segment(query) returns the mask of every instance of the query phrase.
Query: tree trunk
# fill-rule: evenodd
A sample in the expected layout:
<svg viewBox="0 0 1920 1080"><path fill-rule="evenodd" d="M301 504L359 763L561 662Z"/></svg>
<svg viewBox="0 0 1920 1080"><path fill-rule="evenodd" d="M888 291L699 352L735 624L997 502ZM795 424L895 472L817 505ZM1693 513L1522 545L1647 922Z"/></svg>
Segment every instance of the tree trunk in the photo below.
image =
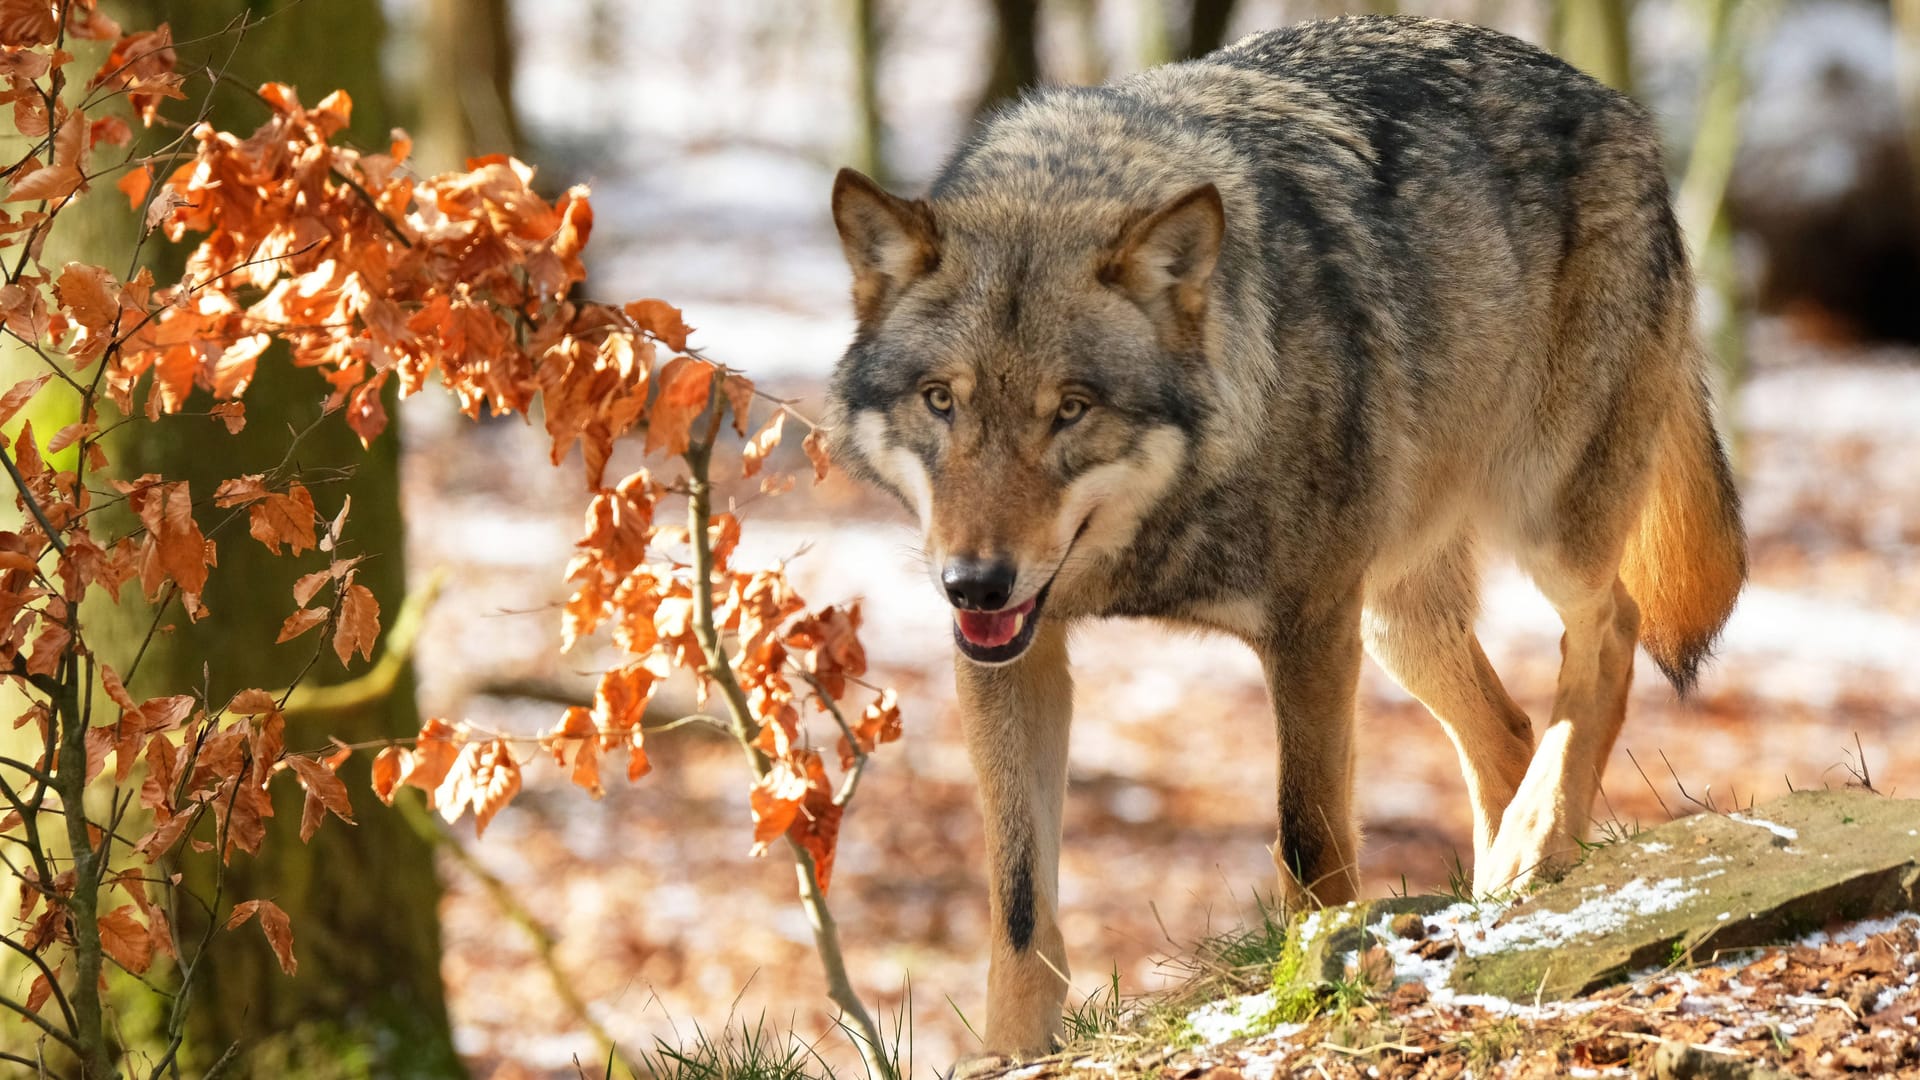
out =
<svg viewBox="0 0 1920 1080"><path fill-rule="evenodd" d="M416 148L422 170L431 173L460 167L467 158L486 153L525 154L523 136L513 104L514 42L508 0L427 0L424 22L423 77L416 98L417 117Z"/></svg>
<svg viewBox="0 0 1920 1080"><path fill-rule="evenodd" d="M883 41L878 23L875 0L849 0L849 27L856 81L856 105L859 123L854 158L857 168L884 185L890 181L886 162L884 125L879 96L877 74Z"/></svg>
<svg viewBox="0 0 1920 1080"><path fill-rule="evenodd" d="M975 111L984 112L1015 98L1025 89L1038 83L1040 76L1037 43L1038 0L991 0L997 28L989 77Z"/></svg>
<svg viewBox="0 0 1920 1080"><path fill-rule="evenodd" d="M1630 95L1634 92L1629 25L1633 7L1632 0L1566 0L1555 6L1553 31L1556 51L1563 59L1610 86Z"/></svg>
<svg viewBox="0 0 1920 1080"><path fill-rule="evenodd" d="M1226 37L1236 4L1236 0L1193 0L1183 51L1184 58L1197 58L1226 45Z"/></svg>
<svg viewBox="0 0 1920 1080"><path fill-rule="evenodd" d="M235 1046L238 1075L288 1077L459 1076L440 979L439 886L429 844L370 795L366 754L340 769L355 804L357 827L330 820L307 845L297 837L302 795L293 784L277 784L276 814L258 859L240 855L223 872L212 855L184 855L185 888L208 901L219 891L218 919L244 898L271 898L291 915L299 975L284 976L257 928L216 935L193 982L185 1062L196 1073ZM337 414L316 423L326 388L318 373L290 368L281 352L261 359L261 376L245 397L247 427L235 437L204 417L181 416L125 427L111 454L121 476L150 471L188 481L201 499L223 478L271 469L288 457L294 431L306 432L293 455L324 521L352 497L343 551L367 556L357 580L375 592L387 623L399 611L405 589L404 533L399 504L397 423L365 451ZM127 25L172 24L183 71L207 64L251 87L268 80L291 83L308 105L338 87L355 103L348 140L365 148L385 148L391 118L379 74L384 25L379 0L141 0L128 4ZM137 693L204 688L209 702L223 702L239 688L287 686L305 668L318 643L312 636L274 646L279 623L293 610L293 578L324 565L325 556L275 557L241 528L219 534L218 563L203 599L211 615L191 624L176 606L165 612L138 671ZM409 673L386 700L364 709L288 717L289 749L322 749L331 735L353 742L410 734L419 726ZM121 669L148 631L152 612L102 610L93 616ZM263 107L244 90L218 88L212 123L245 136L265 118ZM174 913L179 939L191 954L206 926L206 912L184 897ZM146 248L159 282L175 281L185 252L155 237ZM343 681L365 670L344 671L329 649L306 676L309 684ZM242 14L262 21L241 39L219 32ZM99 256L124 261L131 230ZM199 95L173 113L190 118Z"/></svg>

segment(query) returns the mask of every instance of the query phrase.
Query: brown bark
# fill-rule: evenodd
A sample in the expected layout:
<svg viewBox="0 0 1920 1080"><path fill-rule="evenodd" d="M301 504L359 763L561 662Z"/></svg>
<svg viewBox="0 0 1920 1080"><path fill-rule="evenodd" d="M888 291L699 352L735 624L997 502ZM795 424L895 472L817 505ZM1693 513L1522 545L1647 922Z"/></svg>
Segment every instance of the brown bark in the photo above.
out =
<svg viewBox="0 0 1920 1080"><path fill-rule="evenodd" d="M238 856L224 870L207 854L181 858L186 889L209 901L218 890L220 920L239 899L270 898L291 915L299 975L284 976L257 929L214 935L193 981L183 1063L195 1074L237 1045L230 1075L295 1077L459 1074L439 977L438 882L428 844L369 793L365 755L340 770L353 796L358 826L330 820L308 845L298 838L301 794L293 784L277 784L276 814L259 857ZM203 417L180 416L125 427L110 450L119 475L153 472L188 481L197 498L233 474L267 471L289 456L290 431L309 431L292 456L324 519L353 499L343 550L368 555L357 580L372 589L390 620L405 596L404 532L399 505L397 424L364 451L338 415L316 422L327 387L315 372L290 368L282 354L270 351L245 399L248 425L237 437ZM349 140L364 147L385 147L391 115L379 75L383 24L379 0L141 0L120 13L131 27L169 21L180 46L182 70L209 65L238 83L215 90L214 125L245 135L265 118L263 106L243 89L270 80L293 84L308 104L341 87L355 102ZM139 669L136 693L205 689L207 700L222 703L239 688L287 686L306 667L317 641L273 645L279 623L292 611L291 582L328 558L313 551L298 559L273 556L242 527L218 535L218 563L204 597L210 616L191 624L175 605L158 619L172 630L154 636ZM334 735L353 742L413 732L417 722L411 674L400 677L396 692L370 706L288 718L287 747L316 750ZM152 622L152 612L129 608L92 614L108 656L131 656ZM182 944L196 949L208 917L196 901L177 903L174 920ZM147 248L158 281L176 280L183 251L154 238ZM100 259L121 264L134 236L129 219L117 241L97 238ZM312 668L308 684L351 679L329 650ZM240 37L219 32L242 15L259 23ZM198 92L175 115L198 107Z"/></svg>

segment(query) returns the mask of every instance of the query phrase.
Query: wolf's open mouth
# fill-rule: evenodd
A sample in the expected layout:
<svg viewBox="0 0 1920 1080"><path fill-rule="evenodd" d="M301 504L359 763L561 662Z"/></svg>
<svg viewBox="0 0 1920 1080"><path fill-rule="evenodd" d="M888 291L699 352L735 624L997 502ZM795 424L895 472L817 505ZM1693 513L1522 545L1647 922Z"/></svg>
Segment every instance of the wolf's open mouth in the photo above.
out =
<svg viewBox="0 0 1920 1080"><path fill-rule="evenodd" d="M954 640L963 654L976 663L993 664L1009 662L1022 654L1031 644L1041 609L1051 585L1051 581L1032 598L1019 606L991 612L955 610Z"/></svg>

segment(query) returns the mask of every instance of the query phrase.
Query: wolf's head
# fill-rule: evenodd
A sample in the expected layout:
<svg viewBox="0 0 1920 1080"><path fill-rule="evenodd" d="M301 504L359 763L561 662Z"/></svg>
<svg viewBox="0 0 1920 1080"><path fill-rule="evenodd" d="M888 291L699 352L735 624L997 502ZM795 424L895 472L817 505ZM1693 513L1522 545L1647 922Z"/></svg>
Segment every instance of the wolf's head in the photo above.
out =
<svg viewBox="0 0 1920 1080"><path fill-rule="evenodd" d="M858 332L832 380L833 455L849 471L894 493L919 516L931 573L955 612L954 640L967 658L986 665L1012 661L1027 649L1051 592L1073 590L1080 566L1129 543L1138 524L1180 474L1213 391L1207 351L1209 290L1225 227L1221 198L1210 183L1144 207L1104 200L1050 207L987 199L908 201L894 197L857 172L842 170L833 189L833 214L851 268Z"/></svg>

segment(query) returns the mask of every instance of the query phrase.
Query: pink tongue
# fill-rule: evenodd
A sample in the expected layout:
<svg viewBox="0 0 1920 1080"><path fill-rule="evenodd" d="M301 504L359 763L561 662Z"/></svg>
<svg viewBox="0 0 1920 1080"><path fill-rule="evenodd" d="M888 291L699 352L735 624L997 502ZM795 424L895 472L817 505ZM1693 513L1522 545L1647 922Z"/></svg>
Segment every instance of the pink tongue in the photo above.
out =
<svg viewBox="0 0 1920 1080"><path fill-rule="evenodd" d="M956 620L962 634L969 642L977 646L992 648L1004 645L1012 640L1017 634L1018 616L1030 613L1034 606L1032 600L1015 609L1007 609L995 612L956 611Z"/></svg>

